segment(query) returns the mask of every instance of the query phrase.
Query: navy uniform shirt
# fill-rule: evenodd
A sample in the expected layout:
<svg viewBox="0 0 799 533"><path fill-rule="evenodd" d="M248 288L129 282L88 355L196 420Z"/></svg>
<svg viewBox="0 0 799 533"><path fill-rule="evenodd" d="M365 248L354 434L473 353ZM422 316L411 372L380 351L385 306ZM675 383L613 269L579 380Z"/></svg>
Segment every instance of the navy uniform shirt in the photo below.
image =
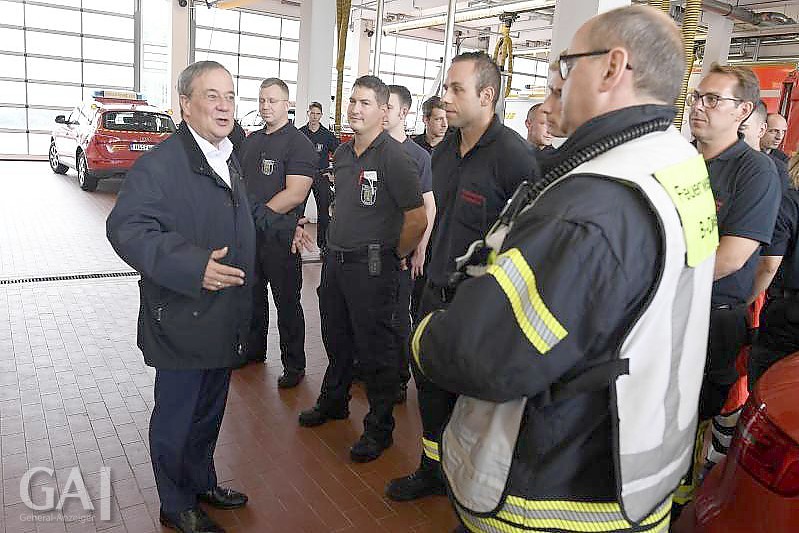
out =
<svg viewBox="0 0 799 533"><path fill-rule="evenodd" d="M421 133L421 134L411 137L413 141L425 150L430 154L431 154L434 148L427 140L426 136L426 132Z"/></svg>
<svg viewBox="0 0 799 533"><path fill-rule="evenodd" d="M742 237L768 245L771 241L781 197L781 187L775 165L768 156L751 148L739 137L738 141L714 158L706 161L717 209L719 237L730 236ZM744 304L752 291L759 253L755 251L739 271L713 282L712 306Z"/></svg>
<svg viewBox="0 0 799 533"><path fill-rule="evenodd" d="M772 285L781 288L799 290L799 191L792 187L784 193L777 220L771 244L764 249L763 255L783 257L778 273Z"/></svg>
<svg viewBox="0 0 799 533"><path fill-rule="evenodd" d="M361 250L374 243L380 243L384 249L396 249L404 220L404 212L423 206L416 165L407 154L401 144L383 131L359 157L354 151L354 139L338 147L334 155L335 195L335 207L328 231L328 247L336 251Z"/></svg>
<svg viewBox="0 0 799 533"><path fill-rule="evenodd" d="M421 191L422 194L432 191L432 180L431 159L430 154L426 151L409 137L401 144L406 152L416 164L419 176Z"/></svg>
<svg viewBox="0 0 799 533"><path fill-rule="evenodd" d="M771 150L764 152L776 161L779 161L783 163L787 164L789 160L789 156L785 153L779 149L771 149Z"/></svg>
<svg viewBox="0 0 799 533"><path fill-rule="evenodd" d="M314 178L317 172L317 156L310 141L295 128L294 124L289 123L271 134L267 134L264 128L253 133L247 138L242 147L242 166L249 199L252 204L265 204L286 187L286 175L299 175ZM302 204L293 210L300 216L304 210L304 205Z"/></svg>
<svg viewBox="0 0 799 533"><path fill-rule="evenodd" d="M487 130L472 149L461 158L460 151L460 131L449 134L436 146L432 157L433 189L437 210L430 250L430 263L427 277L434 286L443 287L448 284L449 276L455 271L455 259L466 252L471 243L483 237L496 220L504 207L522 181L537 181L539 174L535 149L514 131L505 126L494 117Z"/></svg>
<svg viewBox="0 0 799 533"><path fill-rule="evenodd" d="M319 129L315 132L311 132L307 124L298 130L306 135L311 142L318 156L317 169L326 169L329 165L329 155L335 152L340 144L339 140L326 128L320 125Z"/></svg>

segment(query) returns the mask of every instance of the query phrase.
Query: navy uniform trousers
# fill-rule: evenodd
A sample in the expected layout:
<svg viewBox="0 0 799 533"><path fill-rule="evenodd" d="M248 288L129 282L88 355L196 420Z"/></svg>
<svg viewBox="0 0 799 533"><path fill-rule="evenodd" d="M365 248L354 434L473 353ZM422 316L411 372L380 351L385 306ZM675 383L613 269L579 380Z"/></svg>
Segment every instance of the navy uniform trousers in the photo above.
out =
<svg viewBox="0 0 799 533"><path fill-rule="evenodd" d="M271 286L276 309L280 343L281 359L284 369L289 372L299 373L304 371L306 365L305 342L305 323L301 300L302 274L302 262L300 253L291 253L291 240L294 234L293 230L289 233L278 235L258 233L257 249L256 279L253 285L253 312L248 345L248 358L257 359L266 355L269 313L267 285Z"/></svg>
<svg viewBox="0 0 799 533"><path fill-rule="evenodd" d="M213 457L224 413L231 375L230 368L217 369L156 369L154 394L155 404L150 420L149 435L151 458L162 511L173 518L179 513L197 505L197 495L217 486Z"/></svg>
<svg viewBox="0 0 799 533"><path fill-rule="evenodd" d="M399 389L400 341L396 315L398 307L398 260L390 254L383 254L382 271L379 275L369 275L368 266L365 260L347 261L340 258L341 253L330 250L326 256L319 290L322 336L329 360L318 404L331 412L346 410L350 397L354 361L357 360L366 389L370 409L364 420L364 433L382 442L390 439L394 428L393 405Z"/></svg>

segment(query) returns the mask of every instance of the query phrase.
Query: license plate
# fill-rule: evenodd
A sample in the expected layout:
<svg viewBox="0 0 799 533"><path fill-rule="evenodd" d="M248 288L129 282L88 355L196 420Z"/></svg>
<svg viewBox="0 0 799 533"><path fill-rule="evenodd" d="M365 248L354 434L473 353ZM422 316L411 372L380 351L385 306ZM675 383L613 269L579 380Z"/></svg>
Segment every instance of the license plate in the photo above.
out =
<svg viewBox="0 0 799 533"><path fill-rule="evenodd" d="M153 148L153 144L131 143L130 146L130 150L133 151L147 151Z"/></svg>

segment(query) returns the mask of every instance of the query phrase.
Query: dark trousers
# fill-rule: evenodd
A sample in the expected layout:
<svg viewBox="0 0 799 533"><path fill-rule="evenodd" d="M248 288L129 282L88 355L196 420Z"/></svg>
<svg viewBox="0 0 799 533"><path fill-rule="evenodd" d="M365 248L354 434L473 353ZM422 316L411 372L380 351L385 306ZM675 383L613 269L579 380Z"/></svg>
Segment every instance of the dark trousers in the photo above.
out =
<svg viewBox="0 0 799 533"><path fill-rule="evenodd" d="M300 299L302 280L301 254L290 253L291 242L286 234L281 238L271 235L259 234L257 244L256 279L253 285L253 313L247 352L250 359L264 356L266 352L269 313L267 285L271 287L277 312L281 357L284 369L291 372L303 372L306 365L305 346L305 321Z"/></svg>
<svg viewBox="0 0 799 533"><path fill-rule="evenodd" d="M343 263L332 252L325 258L320 287L320 308L322 336L329 360L318 402L323 409L340 410L345 409L350 397L354 361L357 357L362 379L365 385L370 409L364 420L364 432L377 440L387 440L394 430L393 403L399 389L399 366L400 362L399 335L396 325L396 317L398 294L398 261L384 258L381 275L369 276L368 264L359 262Z"/></svg>
<svg viewBox="0 0 799 533"><path fill-rule="evenodd" d="M750 390L752 390L756 382L769 367L781 359L799 350L799 298L789 298L779 297L768 301L762 312L758 336L750 355L748 373Z"/></svg>
<svg viewBox="0 0 799 533"><path fill-rule="evenodd" d="M424 453L429 449L428 445L423 445L422 466L428 468L437 468L440 460L440 445L443 429L451 414L457 399L457 395L443 389L424 376L414 364L412 368L418 392L418 400L423 432L423 439L435 444L438 452L434 454ZM434 289L429 283L425 286L422 296L418 315L419 319L436 310L445 309L448 305L440 291Z"/></svg>
<svg viewBox="0 0 799 533"><path fill-rule="evenodd" d="M197 495L216 486L217 482L213 456L225 408L231 373L230 369L216 369L208 370L194 369L178 370L156 369L154 395L155 403L150 421L149 433L150 449L154 473L162 510L171 517L197 505Z"/></svg>
<svg viewBox="0 0 799 533"><path fill-rule="evenodd" d="M410 266L405 270L400 270L398 274L399 278L398 285L398 308L396 313L397 325L400 338L400 346L402 358L400 364L400 380L401 384L407 384L411 378L410 369L410 341L412 326L411 302L414 285L414 280L411 279L411 271Z"/></svg>
<svg viewBox="0 0 799 533"><path fill-rule="evenodd" d="M743 304L729 309L712 309L710 315L710 321L708 345L708 353L700 396L699 410L700 420L705 420L720 414L730 389L738 377L735 365L737 357L741 349L747 342L749 336L747 315L749 310Z"/></svg>
<svg viewBox="0 0 799 533"><path fill-rule="evenodd" d="M326 249L326 235L329 222L329 210L331 198L330 183L326 177L322 176L318 176L313 180L312 189L317 208L317 244L321 251Z"/></svg>

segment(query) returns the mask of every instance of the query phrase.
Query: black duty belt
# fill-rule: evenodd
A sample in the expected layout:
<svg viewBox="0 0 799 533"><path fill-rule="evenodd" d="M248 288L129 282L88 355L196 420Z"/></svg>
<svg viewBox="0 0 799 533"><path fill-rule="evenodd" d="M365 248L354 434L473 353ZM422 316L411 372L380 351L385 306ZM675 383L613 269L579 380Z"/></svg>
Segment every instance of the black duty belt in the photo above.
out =
<svg viewBox="0 0 799 533"><path fill-rule="evenodd" d="M769 297L776 299L782 298L783 299L795 299L799 298L799 289L784 288L780 289L772 289L768 291Z"/></svg>
<svg viewBox="0 0 799 533"><path fill-rule="evenodd" d="M368 251L365 247L364 249L349 251L328 250L327 255L333 260L339 263L368 263ZM399 261L395 251L390 248L379 251L381 258Z"/></svg>

